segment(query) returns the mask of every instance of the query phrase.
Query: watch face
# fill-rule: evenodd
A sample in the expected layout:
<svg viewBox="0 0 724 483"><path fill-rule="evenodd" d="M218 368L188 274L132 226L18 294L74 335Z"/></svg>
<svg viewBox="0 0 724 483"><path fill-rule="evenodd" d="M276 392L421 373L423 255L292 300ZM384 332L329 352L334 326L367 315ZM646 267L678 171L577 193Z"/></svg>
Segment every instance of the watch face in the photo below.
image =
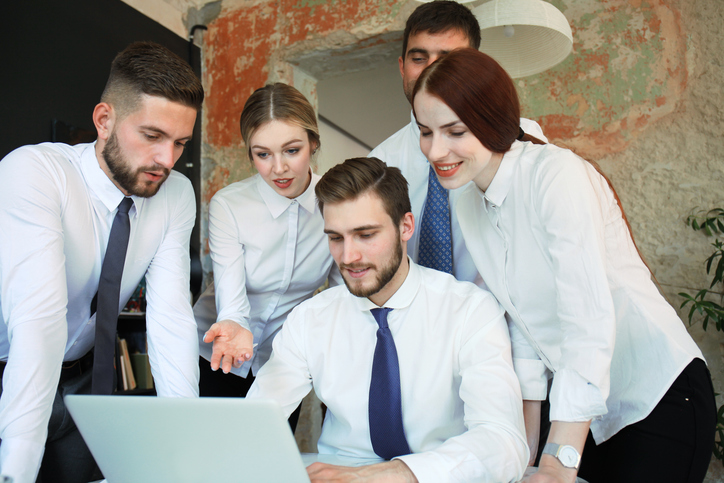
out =
<svg viewBox="0 0 724 483"><path fill-rule="evenodd" d="M559 450L558 454L558 458L564 466L571 468L576 467L578 463L579 456L576 450L571 446L562 446Z"/></svg>

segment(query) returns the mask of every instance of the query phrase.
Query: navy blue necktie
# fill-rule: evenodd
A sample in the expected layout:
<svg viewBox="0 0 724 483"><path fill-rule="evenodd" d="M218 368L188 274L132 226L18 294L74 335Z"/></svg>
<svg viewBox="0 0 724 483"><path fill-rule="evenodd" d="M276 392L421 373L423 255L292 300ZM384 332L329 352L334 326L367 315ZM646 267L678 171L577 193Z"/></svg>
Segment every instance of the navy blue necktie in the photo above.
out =
<svg viewBox="0 0 724 483"><path fill-rule="evenodd" d="M428 190L420 228L418 264L444 272L452 273L452 240L448 191L441 186L431 164L428 182Z"/></svg>
<svg viewBox="0 0 724 483"><path fill-rule="evenodd" d="M113 393L114 371L114 360L116 340L116 330L119 311L119 302L121 281L130 233L129 211L134 201L129 197L125 197L119 205L118 210L113 222L105 256L103 261L97 295L98 299L97 304L95 337L94 360L92 378L92 394L109 394Z"/></svg>
<svg viewBox="0 0 724 483"><path fill-rule="evenodd" d="M387 323L387 313L393 309L385 308L375 308L370 311L379 325L373 362L369 398L368 412L371 443L376 454L382 458L388 460L398 456L411 453L405 437L402 419L401 396L399 366L396 348L393 338Z"/></svg>

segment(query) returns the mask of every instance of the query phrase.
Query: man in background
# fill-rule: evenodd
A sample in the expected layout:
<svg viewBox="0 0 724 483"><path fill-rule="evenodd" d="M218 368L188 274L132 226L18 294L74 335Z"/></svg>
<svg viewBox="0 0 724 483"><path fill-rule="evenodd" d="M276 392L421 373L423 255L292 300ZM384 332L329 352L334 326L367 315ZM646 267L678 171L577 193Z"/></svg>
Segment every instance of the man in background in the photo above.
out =
<svg viewBox="0 0 724 483"><path fill-rule="evenodd" d="M420 147L420 131L411 113L411 122L374 149L370 154L401 170L409 184L412 212L420 226L408 243L408 252L414 261L424 266L451 273L459 280L474 282L482 286L482 282L463 240L455 210L457 198L468 185L448 192L441 187ZM408 18L404 32L402 56L398 60L404 92L409 102L412 103L412 92L418 77L426 67L443 55L455 49L469 47L479 49L481 40L479 23L468 7L454 1L437 0L419 6ZM546 141L537 123L521 118L521 126L524 131Z"/></svg>

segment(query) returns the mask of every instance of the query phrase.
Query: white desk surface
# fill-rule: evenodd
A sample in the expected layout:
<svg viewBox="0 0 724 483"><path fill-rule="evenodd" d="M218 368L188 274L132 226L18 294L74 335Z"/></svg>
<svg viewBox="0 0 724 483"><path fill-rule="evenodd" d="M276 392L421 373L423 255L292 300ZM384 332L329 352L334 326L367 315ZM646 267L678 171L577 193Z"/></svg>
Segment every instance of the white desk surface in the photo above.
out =
<svg viewBox="0 0 724 483"><path fill-rule="evenodd" d="M383 462L385 460L375 458L369 459L346 457L326 454L308 453L302 453L301 456L305 467L310 465L315 462L319 462L342 466L361 466ZM529 476L537 471L537 467L528 467L524 473L524 477ZM583 478L577 478L576 483L588 483ZM92 483L106 483L106 480L100 480Z"/></svg>

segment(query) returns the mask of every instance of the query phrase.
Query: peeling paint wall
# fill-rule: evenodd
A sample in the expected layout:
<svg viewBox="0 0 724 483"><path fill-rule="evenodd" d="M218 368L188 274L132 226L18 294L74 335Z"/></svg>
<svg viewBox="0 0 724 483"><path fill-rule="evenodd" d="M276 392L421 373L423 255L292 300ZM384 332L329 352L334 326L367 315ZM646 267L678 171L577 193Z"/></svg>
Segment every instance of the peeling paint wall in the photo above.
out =
<svg viewBox="0 0 724 483"><path fill-rule="evenodd" d="M598 158L609 153L623 150L652 123L674 111L687 84L686 39L682 32L681 17L678 10L660 1L592 0L564 0L557 5L571 21L574 38L574 53L561 64L542 74L518 81L522 104L527 106L527 114L539 120L547 135L563 143L589 158Z"/></svg>
<svg viewBox="0 0 724 483"><path fill-rule="evenodd" d="M708 286L703 262L711 251L710 240L683 225L691 208L724 207L724 116L722 52L724 48L724 2L717 0L551 0L570 20L574 36L574 53L561 64L547 72L517 81L525 116L538 120L551 141L571 148L584 157L598 162L617 187L639 246L672 305L680 306L678 292ZM415 1L373 0L288 0L277 2L258 0L224 0L221 15L209 25L204 47L205 70L204 79L208 97L204 120L203 195L206 212L208 200L219 188L253 173L244 157L237 122L244 101L253 90L269 81L300 82L294 68L286 60L328 50L330 55L374 37L402 30L407 16L417 5ZM706 333L697 324L690 329L709 361L717 392L724 392L724 370L720 347L724 338L710 327ZM304 75L304 90L315 104L314 79ZM707 481L722 481L719 464L715 464Z"/></svg>
<svg viewBox="0 0 724 483"><path fill-rule="evenodd" d="M203 122L204 144L202 155L202 211L207 212L208 203L215 192L230 183L251 176L254 171L244 153L238 123L243 104L253 91L269 82L280 81L296 85L316 107L316 80L286 61L303 54L351 46L391 29L400 31L413 6L392 0L378 1L371 0L339 1L304 0L269 1L228 1L222 2L222 12L208 27L204 40L204 83L207 95ZM204 262L206 271L211 267L207 256ZM201 233L207 233L207 216Z"/></svg>

